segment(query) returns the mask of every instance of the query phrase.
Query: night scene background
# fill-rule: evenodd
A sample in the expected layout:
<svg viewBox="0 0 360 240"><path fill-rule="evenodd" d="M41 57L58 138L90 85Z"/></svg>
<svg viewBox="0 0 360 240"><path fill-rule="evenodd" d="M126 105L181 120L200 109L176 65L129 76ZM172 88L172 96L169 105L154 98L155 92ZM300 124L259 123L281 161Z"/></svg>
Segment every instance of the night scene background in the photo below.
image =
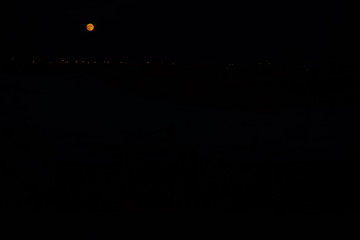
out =
<svg viewBox="0 0 360 240"><path fill-rule="evenodd" d="M2 8L0 97L1 115L1 206L3 210L98 211L102 212L147 210L210 209L256 213L282 213L351 212L357 209L356 189L359 136L359 98L356 11L341 1L243 1L238 3L227 1L151 1L133 0L111 1L15 1ZM85 29L89 22L96 27L91 33Z"/></svg>

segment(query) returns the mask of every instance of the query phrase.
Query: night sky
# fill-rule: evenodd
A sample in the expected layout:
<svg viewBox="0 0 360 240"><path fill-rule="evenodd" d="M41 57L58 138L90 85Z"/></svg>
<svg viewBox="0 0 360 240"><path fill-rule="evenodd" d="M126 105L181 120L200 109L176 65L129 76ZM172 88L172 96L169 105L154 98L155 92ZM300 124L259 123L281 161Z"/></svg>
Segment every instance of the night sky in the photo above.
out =
<svg viewBox="0 0 360 240"><path fill-rule="evenodd" d="M252 214L260 212L328 211L334 209L345 211L357 208L358 168L354 166L359 157L359 74L353 66L359 67L357 28L357 8L350 8L342 1L282 0L221 1L157 0L96 0L28 1L12 0L0 9L1 31L0 60L7 60L0 67L0 108L3 112L0 116L0 187L2 194L0 205L10 210L37 209L114 211L123 209L160 208L204 208L241 209ZM53 59L123 59L140 64L54 64ZM176 64L181 61L195 63L214 62L228 65ZM164 60L175 64L144 64L146 60L155 61ZM93 33L85 30L88 23L96 25ZM259 61L270 61L281 64L259 64ZM46 61L26 61L35 58ZM17 62L9 59L26 59ZM237 62L250 64L228 64Z"/></svg>
<svg viewBox="0 0 360 240"><path fill-rule="evenodd" d="M7 55L52 56L80 56L115 57L141 59L159 59L221 61L249 61L253 60L308 61L337 57L344 53L346 19L345 7L341 1L268 1L260 0L237 3L228 1L199 2L189 1L145 1L141 0L103 1L65 1L35 1L29 2L13 1L2 15L6 24L4 28L6 44L5 51ZM95 23L96 31L89 33L84 30L88 22Z"/></svg>

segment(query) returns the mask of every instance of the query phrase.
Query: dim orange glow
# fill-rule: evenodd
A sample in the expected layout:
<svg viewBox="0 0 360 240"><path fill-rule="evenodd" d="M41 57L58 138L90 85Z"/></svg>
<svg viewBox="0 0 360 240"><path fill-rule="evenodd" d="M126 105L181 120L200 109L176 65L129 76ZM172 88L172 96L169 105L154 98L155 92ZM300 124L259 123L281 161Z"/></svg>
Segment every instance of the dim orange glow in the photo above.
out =
<svg viewBox="0 0 360 240"><path fill-rule="evenodd" d="M88 24L87 24L86 28L89 32L93 31L95 27L94 26L94 25L90 23Z"/></svg>

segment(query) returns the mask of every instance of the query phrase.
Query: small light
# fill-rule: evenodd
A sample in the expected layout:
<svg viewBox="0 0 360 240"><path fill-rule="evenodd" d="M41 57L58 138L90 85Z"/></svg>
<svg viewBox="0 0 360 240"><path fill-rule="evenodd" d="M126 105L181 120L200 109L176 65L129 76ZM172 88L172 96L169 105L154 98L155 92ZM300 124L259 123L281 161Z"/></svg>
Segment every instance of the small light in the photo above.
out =
<svg viewBox="0 0 360 240"><path fill-rule="evenodd" d="M94 26L94 25L90 23L88 24L87 24L86 28L89 32L93 31L95 27Z"/></svg>

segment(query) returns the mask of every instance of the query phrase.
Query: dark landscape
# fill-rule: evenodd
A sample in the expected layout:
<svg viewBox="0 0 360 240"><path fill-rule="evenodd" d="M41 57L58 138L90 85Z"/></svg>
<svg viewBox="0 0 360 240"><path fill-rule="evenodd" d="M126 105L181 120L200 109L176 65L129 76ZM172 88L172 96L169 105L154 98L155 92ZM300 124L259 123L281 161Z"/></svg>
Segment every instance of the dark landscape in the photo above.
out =
<svg viewBox="0 0 360 240"><path fill-rule="evenodd" d="M345 213L356 210L356 195L359 123L358 96L359 86L354 84L357 74L355 66L303 66L262 63L244 65L229 64L122 63L78 64L52 60L35 63L25 60L5 63L1 76L1 166L2 208L15 210L100 211L206 209L231 210L247 212L304 212L308 213L331 212Z"/></svg>
<svg viewBox="0 0 360 240"><path fill-rule="evenodd" d="M259 214L352 214L358 210L358 171L360 124L360 99L357 9L344 1L264 1L233 1L93 0L31 1L13 0L0 9L1 28L0 61L0 206L2 211L17 212L87 212L114 213L154 211L194 213L199 210L249 213L255 216Z"/></svg>

